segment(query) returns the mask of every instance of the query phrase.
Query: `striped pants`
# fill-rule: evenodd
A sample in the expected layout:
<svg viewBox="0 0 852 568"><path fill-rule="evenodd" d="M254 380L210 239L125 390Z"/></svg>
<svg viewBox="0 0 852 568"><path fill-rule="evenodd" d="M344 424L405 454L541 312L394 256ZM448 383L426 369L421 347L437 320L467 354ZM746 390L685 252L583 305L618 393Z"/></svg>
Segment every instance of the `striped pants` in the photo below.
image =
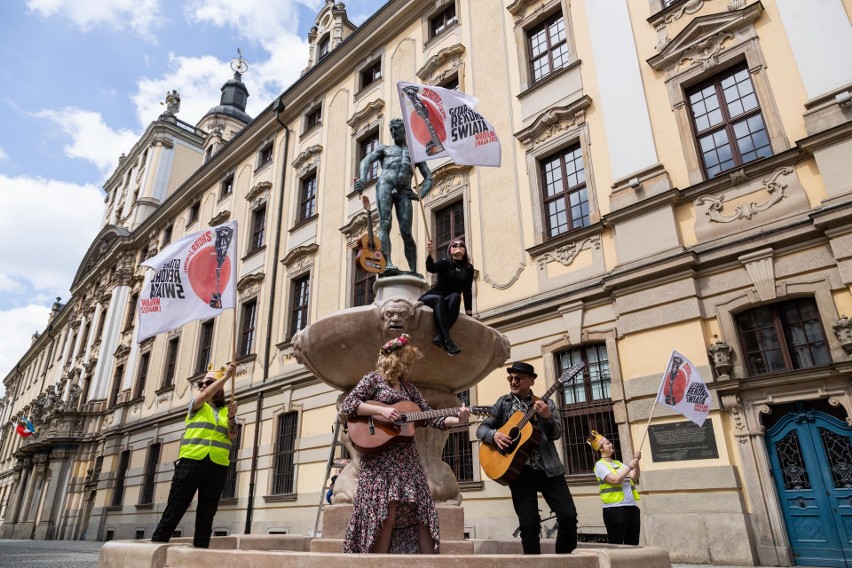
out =
<svg viewBox="0 0 852 568"><path fill-rule="evenodd" d="M193 545L198 548L208 548L212 531L213 521L226 478L228 467L214 463L208 456L201 460L181 458L175 462L175 470L166 508L160 521L152 536L152 542L168 542L192 501L197 490L198 500Z"/></svg>

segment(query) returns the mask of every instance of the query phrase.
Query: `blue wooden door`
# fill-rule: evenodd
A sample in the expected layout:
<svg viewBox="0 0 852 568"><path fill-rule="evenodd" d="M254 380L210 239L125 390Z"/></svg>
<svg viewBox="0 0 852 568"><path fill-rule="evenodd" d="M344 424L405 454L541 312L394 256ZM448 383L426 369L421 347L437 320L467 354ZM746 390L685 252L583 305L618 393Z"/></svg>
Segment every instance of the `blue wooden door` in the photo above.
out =
<svg viewBox="0 0 852 568"><path fill-rule="evenodd" d="M777 488L796 565L846 568L852 566L852 428L832 416L802 407L798 411L788 414L767 431L766 439L775 483Z"/></svg>

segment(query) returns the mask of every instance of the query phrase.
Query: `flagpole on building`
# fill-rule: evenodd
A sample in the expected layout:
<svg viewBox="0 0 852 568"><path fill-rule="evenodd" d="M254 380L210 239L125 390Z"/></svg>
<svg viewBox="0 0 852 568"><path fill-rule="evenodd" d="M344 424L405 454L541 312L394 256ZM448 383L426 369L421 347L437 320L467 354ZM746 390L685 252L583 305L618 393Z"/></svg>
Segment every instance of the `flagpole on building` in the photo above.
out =
<svg viewBox="0 0 852 568"><path fill-rule="evenodd" d="M233 356L232 361L237 361L237 308L235 304L233 311L232 326L232 350ZM231 390L231 402L234 402L235 396L235 381L236 369L231 376L230 386Z"/></svg>
<svg viewBox="0 0 852 568"><path fill-rule="evenodd" d="M643 447L648 434L649 429L651 421L653 417L654 411L657 405L658 400L659 396L659 388L658 390L649 417L646 425L646 429L642 439L639 447L637 451L641 451Z"/></svg>
<svg viewBox="0 0 852 568"><path fill-rule="evenodd" d="M418 193L418 200L424 224L424 229L426 234L427 242L431 240L427 218L425 210L425 206L423 204L423 197ZM413 172L414 186L416 187L420 185L417 181L417 169L415 164L413 168Z"/></svg>

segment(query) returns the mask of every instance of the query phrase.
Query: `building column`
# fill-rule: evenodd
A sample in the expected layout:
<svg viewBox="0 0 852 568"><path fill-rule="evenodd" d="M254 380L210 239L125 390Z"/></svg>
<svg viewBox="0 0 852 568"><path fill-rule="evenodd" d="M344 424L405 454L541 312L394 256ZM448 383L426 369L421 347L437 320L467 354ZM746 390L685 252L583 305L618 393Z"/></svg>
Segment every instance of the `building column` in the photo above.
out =
<svg viewBox="0 0 852 568"><path fill-rule="evenodd" d="M53 540L55 536L55 530L57 525L55 517L60 511L61 507L56 507L56 502L62 498L59 489L65 486L63 473L67 470L67 459L70 451L64 449L60 450L54 449L51 453L48 467L50 474L47 478L48 485L45 491L44 504L36 526L33 539L38 540Z"/></svg>
<svg viewBox="0 0 852 568"><path fill-rule="evenodd" d="M32 456L33 466L22 502L18 521L12 531L12 538L17 539L31 539L34 525L33 517L36 513L38 506L37 500L41 496L35 494L37 487L40 487L46 468L47 458L47 454Z"/></svg>
<svg viewBox="0 0 852 568"><path fill-rule="evenodd" d="M19 461L15 466L16 473L15 494L10 497L10 506L7 511L6 519L2 527L0 527L0 538L7 539L11 538L13 530L18 520L21 507L26 490L27 484L31 468L31 463L29 459L25 459Z"/></svg>

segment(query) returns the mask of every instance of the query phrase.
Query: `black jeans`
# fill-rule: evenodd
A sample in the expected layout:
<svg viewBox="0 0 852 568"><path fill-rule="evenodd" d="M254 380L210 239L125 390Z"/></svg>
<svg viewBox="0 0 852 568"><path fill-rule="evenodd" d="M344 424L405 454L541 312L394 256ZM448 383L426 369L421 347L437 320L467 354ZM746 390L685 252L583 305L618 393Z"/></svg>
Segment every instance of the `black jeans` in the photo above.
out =
<svg viewBox="0 0 852 568"><path fill-rule="evenodd" d="M609 507L603 508L603 518L607 533L608 542L612 544L619 544L638 545L640 533L640 509L634 505L626 505L628 506Z"/></svg>
<svg viewBox="0 0 852 568"><path fill-rule="evenodd" d="M540 554L540 517L538 507L537 493L541 493L551 510L555 513L559 527L555 547L556 554L568 554L577 547L577 512L569 489L563 475L550 477L542 470L535 470L525 465L517 479L510 484L512 500L519 522L524 554Z"/></svg>
<svg viewBox="0 0 852 568"><path fill-rule="evenodd" d="M436 328L439 334L445 341L450 340L449 330L457 320L459 316L461 301L461 296L457 293L451 293L446 296L428 292L418 299L433 310L433 317Z"/></svg>
<svg viewBox="0 0 852 568"><path fill-rule="evenodd" d="M171 536L191 503L197 490L198 494L193 545L198 548L208 548L211 536L213 520L216 513L229 467L213 463L208 456L201 460L195 460L184 458L177 460L166 508L160 521L152 536L152 542L169 542Z"/></svg>

